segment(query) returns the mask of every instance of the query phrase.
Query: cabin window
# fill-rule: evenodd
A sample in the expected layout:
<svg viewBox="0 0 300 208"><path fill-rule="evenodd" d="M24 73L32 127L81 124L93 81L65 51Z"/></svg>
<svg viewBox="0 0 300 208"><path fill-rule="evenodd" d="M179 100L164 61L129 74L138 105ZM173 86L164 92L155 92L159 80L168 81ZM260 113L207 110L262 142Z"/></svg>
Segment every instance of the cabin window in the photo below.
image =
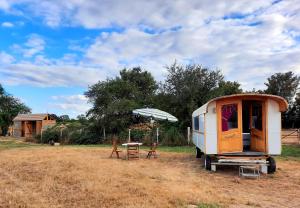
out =
<svg viewBox="0 0 300 208"><path fill-rule="evenodd" d="M203 133L204 133L204 115L203 114L199 116L199 131Z"/></svg>
<svg viewBox="0 0 300 208"><path fill-rule="evenodd" d="M253 103L252 106L252 128L259 129L257 130L262 130L262 104L260 103Z"/></svg>
<svg viewBox="0 0 300 208"><path fill-rule="evenodd" d="M199 117L198 116L193 118L194 122L194 130L199 130Z"/></svg>
<svg viewBox="0 0 300 208"><path fill-rule="evenodd" d="M238 128L238 119L237 104L231 104L227 105L223 105L221 109L222 115L222 131L229 131L227 130Z"/></svg>

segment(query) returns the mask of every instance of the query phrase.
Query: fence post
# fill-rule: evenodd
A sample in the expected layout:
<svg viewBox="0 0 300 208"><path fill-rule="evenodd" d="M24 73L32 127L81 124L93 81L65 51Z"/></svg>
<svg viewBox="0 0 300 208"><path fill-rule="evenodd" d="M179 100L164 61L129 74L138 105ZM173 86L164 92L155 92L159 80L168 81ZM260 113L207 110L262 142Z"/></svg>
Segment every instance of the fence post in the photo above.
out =
<svg viewBox="0 0 300 208"><path fill-rule="evenodd" d="M187 127L187 137L188 145L190 145L190 127Z"/></svg>
<svg viewBox="0 0 300 208"><path fill-rule="evenodd" d="M298 139L299 141L298 142L300 145L300 127L298 130L297 128Z"/></svg>

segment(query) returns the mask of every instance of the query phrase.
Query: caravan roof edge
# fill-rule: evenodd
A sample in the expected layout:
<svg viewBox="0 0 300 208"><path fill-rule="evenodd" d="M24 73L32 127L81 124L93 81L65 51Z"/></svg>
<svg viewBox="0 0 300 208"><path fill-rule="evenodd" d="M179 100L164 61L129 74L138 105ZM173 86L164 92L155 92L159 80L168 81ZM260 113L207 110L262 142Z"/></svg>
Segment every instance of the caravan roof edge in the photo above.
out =
<svg viewBox="0 0 300 208"><path fill-rule="evenodd" d="M279 108L280 112L283 112L287 110L288 106L288 104L286 100L282 97L274 95L266 94L265 94L246 93L242 94L236 94L224 96L219 97L212 99L193 112L193 117L197 112L197 115L207 113L207 109L209 104L215 101L233 98L246 98L250 99L261 98L267 98L271 99L275 101L279 104Z"/></svg>

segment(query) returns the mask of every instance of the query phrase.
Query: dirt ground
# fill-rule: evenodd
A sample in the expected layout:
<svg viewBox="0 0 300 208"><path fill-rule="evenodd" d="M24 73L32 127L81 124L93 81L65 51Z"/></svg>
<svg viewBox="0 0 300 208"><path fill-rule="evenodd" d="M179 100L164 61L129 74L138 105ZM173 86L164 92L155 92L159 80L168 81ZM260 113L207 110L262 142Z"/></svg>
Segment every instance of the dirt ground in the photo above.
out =
<svg viewBox="0 0 300 208"><path fill-rule="evenodd" d="M128 161L121 159L108 159L110 149L105 148L63 147L38 147L4 150L0 150L0 207L138 207L185 207L202 203L215 204L225 207L300 207L300 161L287 161L281 160L277 161L278 171L273 175L263 176L258 180L238 178L238 169L220 169L215 173L207 172L200 166L201 161L190 154L184 153L160 153L159 159L144 159Z"/></svg>

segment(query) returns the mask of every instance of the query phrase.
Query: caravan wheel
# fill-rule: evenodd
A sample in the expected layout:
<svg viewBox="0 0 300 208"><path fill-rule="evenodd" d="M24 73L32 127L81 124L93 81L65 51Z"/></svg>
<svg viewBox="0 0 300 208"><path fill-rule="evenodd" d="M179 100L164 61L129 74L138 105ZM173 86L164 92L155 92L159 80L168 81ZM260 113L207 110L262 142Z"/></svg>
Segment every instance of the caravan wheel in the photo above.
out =
<svg viewBox="0 0 300 208"><path fill-rule="evenodd" d="M210 171L211 169L211 157L207 155L206 154L204 163L205 169Z"/></svg>
<svg viewBox="0 0 300 208"><path fill-rule="evenodd" d="M276 170L276 162L274 158L273 157L269 157L267 160L269 163L269 165L267 169L268 173L269 174L273 174Z"/></svg>
<svg viewBox="0 0 300 208"><path fill-rule="evenodd" d="M196 158L201 158L202 154L203 154L200 149L201 148L196 147Z"/></svg>

